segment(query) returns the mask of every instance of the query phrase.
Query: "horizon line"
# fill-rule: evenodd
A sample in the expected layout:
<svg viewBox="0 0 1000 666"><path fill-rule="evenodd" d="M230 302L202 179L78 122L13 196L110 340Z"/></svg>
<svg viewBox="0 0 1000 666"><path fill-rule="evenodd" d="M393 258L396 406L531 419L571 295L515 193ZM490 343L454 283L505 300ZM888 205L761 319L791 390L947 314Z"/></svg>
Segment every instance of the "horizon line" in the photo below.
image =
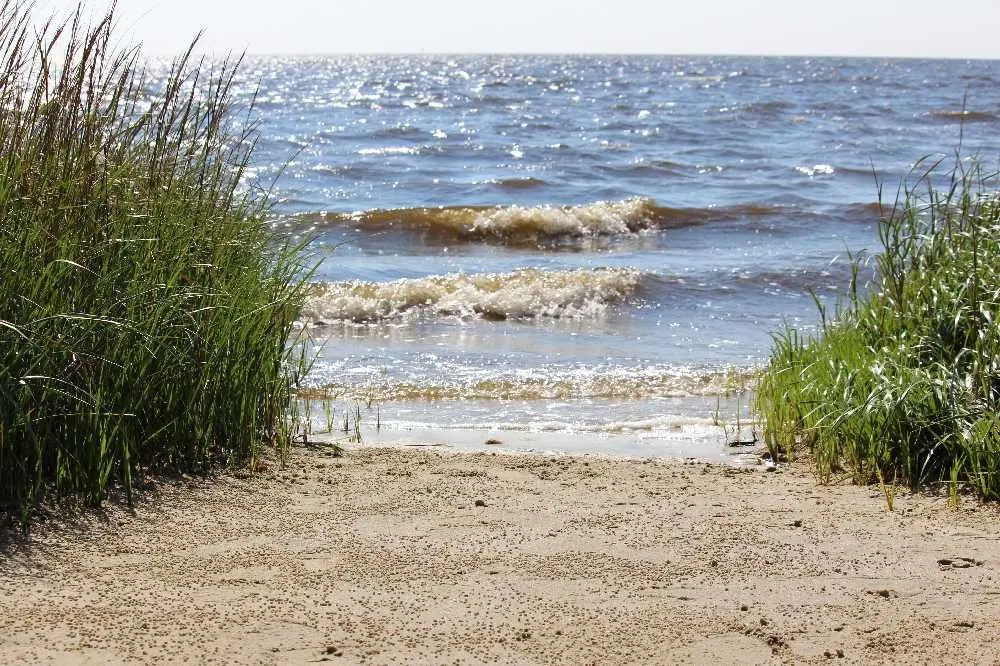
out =
<svg viewBox="0 0 1000 666"><path fill-rule="evenodd" d="M686 53L607 51L380 51L346 51L306 52L258 51L230 49L196 49L193 53L204 54L239 54L250 57L287 57L296 58L319 57L417 57L457 56L462 57L492 57L519 56L548 57L568 56L575 57L640 57L663 58L711 58L813 59L876 60L928 60L1000 62L1000 55L991 57L960 55L869 55L818 53L813 54L785 53L764 54L760 53L693 52ZM165 52L145 52L143 54L158 57L178 54ZM142 51L142 42L136 44Z"/></svg>

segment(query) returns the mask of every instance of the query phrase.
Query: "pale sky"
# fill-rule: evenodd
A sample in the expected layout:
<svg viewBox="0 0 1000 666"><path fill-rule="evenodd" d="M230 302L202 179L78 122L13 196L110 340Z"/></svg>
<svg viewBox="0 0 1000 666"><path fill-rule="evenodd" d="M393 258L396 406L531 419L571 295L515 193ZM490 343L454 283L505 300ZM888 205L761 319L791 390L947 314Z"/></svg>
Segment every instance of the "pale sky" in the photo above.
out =
<svg viewBox="0 0 1000 666"><path fill-rule="evenodd" d="M219 53L247 51L252 54L567 52L696 54L845 55L931 57L1000 58L1000 0L489 0L122 0L118 0L119 35L125 43L142 43L146 55L174 54L182 49L197 31L204 29L203 50ZM41 11L58 13L76 5L75 0L37 0ZM89 0L89 7L107 7L107 0Z"/></svg>

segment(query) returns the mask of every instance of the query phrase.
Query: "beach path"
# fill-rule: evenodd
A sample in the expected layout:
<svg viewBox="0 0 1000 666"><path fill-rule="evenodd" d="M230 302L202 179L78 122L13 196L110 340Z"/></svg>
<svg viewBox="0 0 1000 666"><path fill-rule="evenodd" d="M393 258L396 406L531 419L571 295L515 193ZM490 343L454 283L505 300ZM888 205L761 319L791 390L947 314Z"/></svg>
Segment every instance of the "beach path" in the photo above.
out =
<svg viewBox="0 0 1000 666"><path fill-rule="evenodd" d="M190 663L263 664L314 663L541 664L772 663L1000 663L1000 510L964 496L956 509L944 497L900 491L890 513L878 487L817 486L807 466L797 462L771 473L686 462L479 453L451 454L425 448L355 450L340 458L298 448L284 471L276 466L255 477L161 482L145 492L133 514L113 505L71 523L50 520L39 525L29 545L9 537L0 558L0 663Z"/></svg>

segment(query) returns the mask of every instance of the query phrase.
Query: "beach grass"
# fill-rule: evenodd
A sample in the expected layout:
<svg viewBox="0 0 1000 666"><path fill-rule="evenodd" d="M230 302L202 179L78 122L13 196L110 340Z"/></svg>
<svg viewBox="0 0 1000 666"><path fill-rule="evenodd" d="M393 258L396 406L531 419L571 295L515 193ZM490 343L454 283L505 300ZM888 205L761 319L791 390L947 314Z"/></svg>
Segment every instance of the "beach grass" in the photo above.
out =
<svg viewBox="0 0 1000 666"><path fill-rule="evenodd" d="M25 4L6 0L0 6L0 513L27 525L40 502L59 497L99 503L113 484L130 492L138 477L150 471L204 472L222 465L251 466L264 447L284 447L292 435L287 409L305 364L292 340L309 270L303 244L276 238L266 221L267 196L241 184L255 143L252 105L234 106L232 92L239 59L215 63L193 58L191 50L175 61L164 85L146 74L139 50L117 50L112 37L113 13L87 24L80 9L66 21L51 21L38 28Z"/></svg>
<svg viewBox="0 0 1000 666"><path fill-rule="evenodd" d="M960 161L945 179L938 175L939 165L931 165L900 189L894 206L884 208L879 230L882 249L875 259L875 277L870 289L859 290L856 270L847 297L814 335L787 328L775 335L769 366L763 374L756 397L766 444L772 457L791 456L801 449L811 453L821 481L846 471L856 483L877 483L893 492L898 483L913 487L939 484L954 493L959 484L988 499L1000 498L1000 203L996 191L996 174L986 173L981 165Z"/></svg>

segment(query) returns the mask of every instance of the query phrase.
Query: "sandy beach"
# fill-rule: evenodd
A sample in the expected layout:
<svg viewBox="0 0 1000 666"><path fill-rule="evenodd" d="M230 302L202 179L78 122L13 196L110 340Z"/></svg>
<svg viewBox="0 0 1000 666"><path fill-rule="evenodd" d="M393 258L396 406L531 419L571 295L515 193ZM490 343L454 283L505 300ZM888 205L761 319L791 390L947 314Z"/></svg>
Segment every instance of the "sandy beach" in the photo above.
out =
<svg viewBox="0 0 1000 666"><path fill-rule="evenodd" d="M426 448L358 449L339 459L318 451L296 450L284 471L275 465L255 478L163 481L145 492L134 513L113 505L73 522L41 522L28 544L8 537L0 562L0 663L182 663L277 664L318 662L384 664L924 663L999 664L1000 655L1000 510L965 497L956 510L945 497L900 492L890 514L878 488L858 488L846 482L819 488L806 465L796 462L773 473L688 462L443 452Z"/></svg>

